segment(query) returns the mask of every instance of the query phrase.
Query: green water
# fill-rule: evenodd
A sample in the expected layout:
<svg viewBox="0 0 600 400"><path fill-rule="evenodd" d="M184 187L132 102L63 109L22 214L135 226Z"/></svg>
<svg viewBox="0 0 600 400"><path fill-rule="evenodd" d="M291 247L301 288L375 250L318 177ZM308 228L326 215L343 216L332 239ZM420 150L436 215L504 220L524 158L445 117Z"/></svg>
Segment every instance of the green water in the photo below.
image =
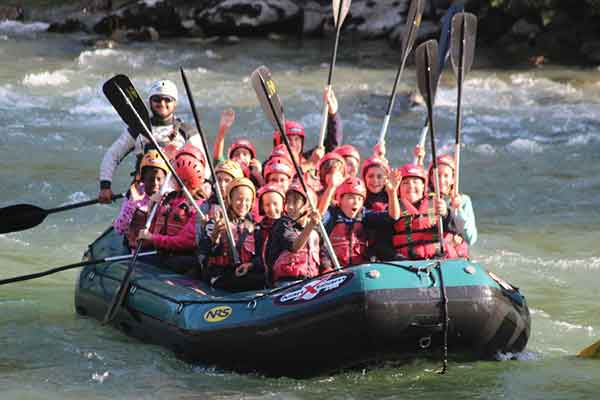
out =
<svg viewBox="0 0 600 400"><path fill-rule="evenodd" d="M0 398L5 399L156 399L297 399L346 398L425 399L453 398L494 399L598 399L600 362L574 358L577 351L600 338L599 282L600 194L600 70L550 66L533 70L474 70L469 74L464 94L464 150L462 154L461 187L473 199L481 237L473 250L475 260L522 289L532 310L532 334L527 350L511 361L462 362L451 359L447 376L436 375L440 363L426 360L299 381L223 372L207 365L190 365L176 359L169 351L135 341L96 322L75 316L73 304L75 270L36 280L0 287ZM188 73L205 130L213 140L221 110L231 105L238 115L230 136L249 136L257 145L261 159L269 152L271 129L257 103L249 82L249 73L263 63L272 69L288 118L298 119L307 126L308 144L315 144L320 116L320 89L327 77L328 43L248 40L227 47L195 40L125 45L110 50L85 47L77 36L56 36L39 33L40 26L0 23L0 207L24 202L47 208L96 197L99 160L124 127L101 91L102 83L116 73L126 73L143 95L153 79L173 78L184 93L177 69L182 65ZM346 141L356 145L366 157L377 138L399 55L382 44L370 43L354 46L343 42L334 84L339 97ZM90 207L49 216L42 225L27 231L0 236L0 279L77 262L88 244L103 230L118 211L118 205ZM423 108L394 113L388 137L389 158L395 166L408 160L425 117ZM446 71L439 91L436 112L439 153L452 150L456 94L451 71ZM126 158L113 185L118 191L126 187L132 161ZM400 89L404 91L414 87L414 69L408 69ZM188 102L181 100L179 116L191 122Z"/></svg>

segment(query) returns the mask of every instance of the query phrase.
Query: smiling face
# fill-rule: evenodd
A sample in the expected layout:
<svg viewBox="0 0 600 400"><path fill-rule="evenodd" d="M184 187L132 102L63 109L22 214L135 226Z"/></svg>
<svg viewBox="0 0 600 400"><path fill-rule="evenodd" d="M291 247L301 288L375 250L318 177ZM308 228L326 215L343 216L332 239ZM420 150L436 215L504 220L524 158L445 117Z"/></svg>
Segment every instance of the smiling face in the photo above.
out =
<svg viewBox="0 0 600 400"><path fill-rule="evenodd" d="M360 210L362 209L364 202L363 196L356 194L351 193L347 193L342 196L340 200L339 206L341 210L347 217L351 218L355 218Z"/></svg>
<svg viewBox="0 0 600 400"><path fill-rule="evenodd" d="M454 184L454 173L453 169L449 166L445 164L438 164L438 172L440 188L440 193L443 195L450 195L451 191Z"/></svg>
<svg viewBox="0 0 600 400"><path fill-rule="evenodd" d="M287 175L282 173L275 172L270 174L269 175L267 181L268 184L274 184L280 187L280 188L284 193L288 191L287 190L290 184L290 179Z"/></svg>
<svg viewBox="0 0 600 400"><path fill-rule="evenodd" d="M359 168L359 160L353 157L344 157L345 162L346 166L346 176L350 176L354 177L357 175Z"/></svg>
<svg viewBox="0 0 600 400"><path fill-rule="evenodd" d="M254 198L253 191L249 187L245 186L240 186L233 189L231 193L231 202L230 207L238 217L242 218L246 216L251 210L253 206Z"/></svg>
<svg viewBox="0 0 600 400"><path fill-rule="evenodd" d="M223 172L217 172L216 174L218 182L219 182L219 186L221 189L221 193L223 198L227 197L226 196L226 192L225 189L228 184L233 180L233 178L230 174Z"/></svg>
<svg viewBox="0 0 600 400"><path fill-rule="evenodd" d="M375 194L380 192L384 189L386 180L386 172L382 167L378 166L374 166L367 169L365 176L365 183L368 191Z"/></svg>
<svg viewBox="0 0 600 400"><path fill-rule="evenodd" d="M292 152L297 161L299 158L300 154L302 150L303 139L302 136L298 135L288 135L288 138Z"/></svg>
<svg viewBox="0 0 600 400"><path fill-rule="evenodd" d="M422 199L424 194L424 182L421 178L413 177L406 177L402 179L400 186L400 198L405 200L412 204L416 203Z"/></svg>
<svg viewBox="0 0 600 400"><path fill-rule="evenodd" d="M231 158L232 160L237 162L242 166L248 166L249 163L252 158L252 153L246 148L242 147L238 148L232 153Z"/></svg>
<svg viewBox="0 0 600 400"><path fill-rule="evenodd" d="M166 119L170 118L173 114L175 110L177 102L172 98L168 96L151 96L150 101L151 109L153 114L161 119Z"/></svg>
<svg viewBox="0 0 600 400"><path fill-rule="evenodd" d="M144 167L142 174L142 180L144 184L144 192L150 196L155 193L159 191L165 179L166 174L163 170L158 168L152 167Z"/></svg>
<svg viewBox="0 0 600 400"><path fill-rule="evenodd" d="M298 221L300 217L304 214L306 203L305 199L303 195L295 191L291 191L286 194L286 204L285 204L287 215L291 218ZM300 221L297 222L301 223Z"/></svg>
<svg viewBox="0 0 600 400"><path fill-rule="evenodd" d="M283 208L283 199L280 194L273 192L269 192L264 194L261 198L262 208L266 216L273 219L277 219L281 217L282 212Z"/></svg>

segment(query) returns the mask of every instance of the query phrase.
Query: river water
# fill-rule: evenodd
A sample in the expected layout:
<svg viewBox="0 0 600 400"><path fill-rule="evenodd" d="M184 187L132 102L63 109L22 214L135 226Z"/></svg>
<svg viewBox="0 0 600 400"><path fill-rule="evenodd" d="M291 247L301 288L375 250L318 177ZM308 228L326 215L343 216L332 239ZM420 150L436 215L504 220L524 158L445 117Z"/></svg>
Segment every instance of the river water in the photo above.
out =
<svg viewBox="0 0 600 400"><path fill-rule="evenodd" d="M299 381L286 378L274 379L221 371L209 365L188 365L163 348L143 344L93 320L77 317L72 303L77 270L0 288L0 387L2 399L206 399L437 398L586 399L598 398L600 362L574 358L577 351L600 338L599 279L600 255L600 69L547 66L540 69L506 70L476 69L469 74L464 91L464 149L462 154L461 189L472 196L481 237L472 255L486 267L522 289L532 310L532 335L526 351L517 355L501 355L499 361L469 362L450 361L448 375L437 375L438 362L426 360ZM117 72L127 74L142 94L155 78L174 79L184 94L177 68L186 68L205 130L213 139L221 110L232 106L238 115L230 136L249 136L257 145L261 159L269 152L272 132L249 84L249 73L263 63L272 69L288 117L302 121L311 134L307 144L315 144L321 109L321 88L326 80L330 47L326 41L246 40L227 46L193 39L99 49L83 45L80 37L43 34L44 25L0 22L0 207L25 202L47 208L92 198L97 194L98 167L104 152L124 127L101 91L102 84ZM345 142L355 144L366 157L376 141L400 54L381 43L352 45L343 41L334 80L344 122ZM118 210L118 205L90 207L49 216L44 223L29 231L0 235L0 279L76 262L88 244L107 226ZM403 109L393 114L388 137L389 158L395 166L408 160L425 118L425 108ZM453 74L446 70L439 89L436 113L438 153L452 150L456 94ZM120 169L113 185L116 191L125 189L132 160L130 156ZM413 67L407 70L400 90L408 90L416 86ZM184 120L192 121L188 102L182 98L177 109Z"/></svg>

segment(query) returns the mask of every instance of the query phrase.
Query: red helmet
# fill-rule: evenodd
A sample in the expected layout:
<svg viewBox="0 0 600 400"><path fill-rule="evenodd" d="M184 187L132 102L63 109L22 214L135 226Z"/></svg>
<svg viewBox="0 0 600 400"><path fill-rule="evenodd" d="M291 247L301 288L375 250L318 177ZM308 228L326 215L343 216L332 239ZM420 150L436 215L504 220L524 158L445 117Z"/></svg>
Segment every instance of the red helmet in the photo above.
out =
<svg viewBox="0 0 600 400"><path fill-rule="evenodd" d="M353 146L349 144L345 144L336 148L334 151L339 154L343 157L351 157L355 158L359 163L360 161L360 155L356 148Z"/></svg>
<svg viewBox="0 0 600 400"><path fill-rule="evenodd" d="M427 175L425 171L422 166L410 163L406 164L401 167L401 174L402 178L409 177L414 177L421 178L425 183L427 180Z"/></svg>
<svg viewBox="0 0 600 400"><path fill-rule="evenodd" d="M455 159L451 156L447 154L443 154L445 155L438 156L437 159L437 164L443 164L448 166L454 171L456 170L455 161Z"/></svg>
<svg viewBox="0 0 600 400"><path fill-rule="evenodd" d="M300 194L304 197L305 201L305 205L309 198L312 202L312 204L316 206L318 201L317 196L313 190L309 187L307 185L308 192L308 196L299 180L294 180L290 185L287 190L286 195L291 192L296 192Z"/></svg>
<svg viewBox="0 0 600 400"><path fill-rule="evenodd" d="M174 163L174 167L175 171L189 190L196 190L200 188L204 181L204 165L197 159L188 154L184 154L177 157Z"/></svg>
<svg viewBox="0 0 600 400"><path fill-rule="evenodd" d="M303 125L298 122L291 120L286 120L284 128L288 137L294 135L302 136L303 142L305 137L305 130ZM274 146L278 145L282 143L280 133L277 129L273 134Z"/></svg>
<svg viewBox="0 0 600 400"><path fill-rule="evenodd" d="M345 161L342 155L335 151L331 151L333 152L326 153L320 160L318 164L317 170L320 171L321 167L327 162L331 160L335 160L340 162L343 165L345 165Z"/></svg>
<svg viewBox="0 0 600 400"><path fill-rule="evenodd" d="M364 179L369 168L374 167L380 167L384 170L386 174L389 174L390 170L389 166L386 160L381 159L375 156L371 156L364 161L362 167L361 166L360 176Z"/></svg>
<svg viewBox="0 0 600 400"><path fill-rule="evenodd" d="M238 139L233 142L229 148L228 153L228 158L232 159L232 155L237 149L242 148L244 148L248 150L251 154L251 158L256 158L256 151L255 147L249 140L245 139Z"/></svg>
<svg viewBox="0 0 600 400"><path fill-rule="evenodd" d="M272 157L267 163L263 171L263 176L265 180L268 180L269 175L273 173L281 173L286 175L291 179L295 175L294 167L291 161L284 157Z"/></svg>
<svg viewBox="0 0 600 400"><path fill-rule="evenodd" d="M195 146L190 143L188 143L179 150L175 155L175 160L182 156L186 155L196 159L205 167L206 165L206 159L204 154L201 149Z"/></svg>
<svg viewBox="0 0 600 400"><path fill-rule="evenodd" d="M282 198L283 202L285 202L285 196L284 192L280 189L279 185L271 184L266 184L259 189L257 194L259 215L264 215L264 212L261 201L262 200L262 196L268 193L275 193L279 194Z"/></svg>
<svg viewBox="0 0 600 400"><path fill-rule="evenodd" d="M269 159L276 157L283 157L288 159L291 160L290 154L289 153L285 144L281 143L281 144L276 145L273 149L269 157Z"/></svg>
<svg viewBox="0 0 600 400"><path fill-rule="evenodd" d="M336 196L336 201L339 203L343 195L348 194L356 194L366 198L366 194L367 190L363 182L360 178L354 177L349 177L337 188L335 196Z"/></svg>

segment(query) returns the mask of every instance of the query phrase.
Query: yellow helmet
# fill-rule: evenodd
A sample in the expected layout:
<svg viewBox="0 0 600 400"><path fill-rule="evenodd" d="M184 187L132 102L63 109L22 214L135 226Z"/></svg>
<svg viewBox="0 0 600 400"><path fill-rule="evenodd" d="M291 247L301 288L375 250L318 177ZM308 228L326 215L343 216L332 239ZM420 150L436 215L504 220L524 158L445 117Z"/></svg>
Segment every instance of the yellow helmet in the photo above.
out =
<svg viewBox="0 0 600 400"><path fill-rule="evenodd" d="M226 159L218 164L215 168L215 174L219 172L223 172L229 174L234 179L245 177L242 169L238 163L232 160Z"/></svg>
<svg viewBox="0 0 600 400"><path fill-rule="evenodd" d="M167 166L165 162L162 158L157 150L148 150L144 155L141 161L140 166L140 176L144 167L152 167L162 169L166 175L169 171Z"/></svg>
<svg viewBox="0 0 600 400"><path fill-rule="evenodd" d="M255 187L253 183L250 179L243 177L239 178L236 178L227 185L226 190L226 195L228 202L231 202L231 192L236 188L244 186L250 188L252 192L253 196L253 203L256 197L256 191Z"/></svg>

